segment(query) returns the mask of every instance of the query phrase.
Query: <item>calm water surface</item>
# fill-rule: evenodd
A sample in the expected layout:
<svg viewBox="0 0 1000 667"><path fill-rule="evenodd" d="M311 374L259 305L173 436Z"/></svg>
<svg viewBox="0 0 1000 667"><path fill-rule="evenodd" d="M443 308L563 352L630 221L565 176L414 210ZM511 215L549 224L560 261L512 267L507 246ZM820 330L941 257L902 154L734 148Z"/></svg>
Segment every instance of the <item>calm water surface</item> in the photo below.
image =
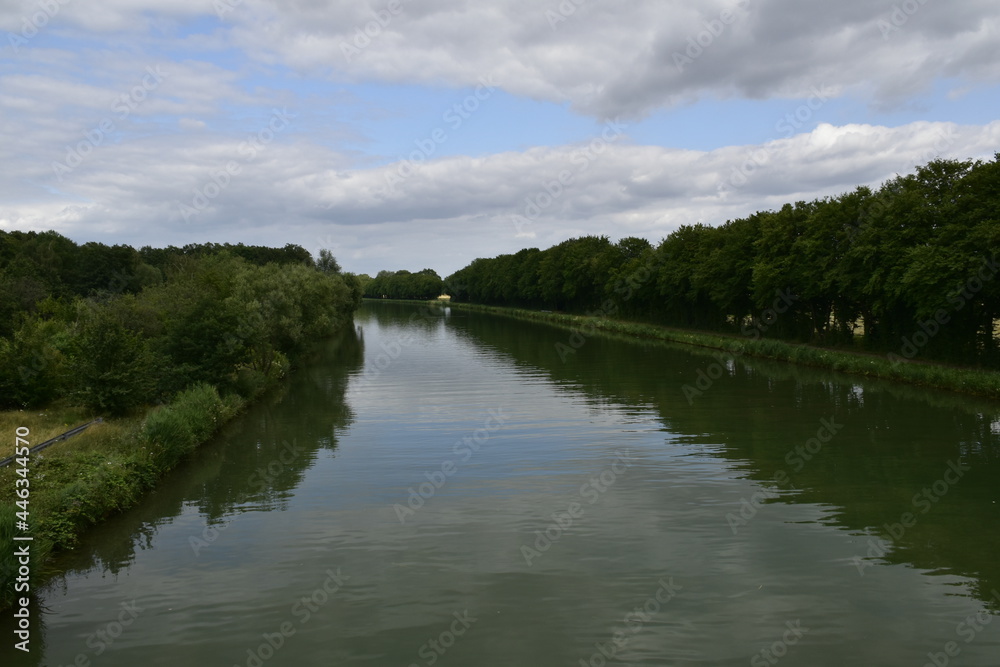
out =
<svg viewBox="0 0 1000 667"><path fill-rule="evenodd" d="M420 316L416 307L369 303L357 315L355 328L329 343L280 395L255 407L168 477L140 506L91 532L79 550L56 563L62 572L42 594L31 659L2 647L3 664L58 665L380 666L773 665L1000 665L1000 494L1000 412L994 403L752 360L736 361L660 344L595 336L561 359L556 343L570 344L567 330L457 310ZM682 390L702 379L700 396Z"/></svg>

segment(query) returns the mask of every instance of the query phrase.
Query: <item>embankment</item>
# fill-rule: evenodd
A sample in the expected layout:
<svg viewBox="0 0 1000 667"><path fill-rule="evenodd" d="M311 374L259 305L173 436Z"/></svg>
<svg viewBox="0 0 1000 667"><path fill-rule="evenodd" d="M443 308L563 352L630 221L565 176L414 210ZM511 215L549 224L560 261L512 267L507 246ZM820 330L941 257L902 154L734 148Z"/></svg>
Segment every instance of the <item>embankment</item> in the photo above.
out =
<svg viewBox="0 0 1000 667"><path fill-rule="evenodd" d="M714 333L684 330L650 324L606 318L463 303L451 303L450 307L550 323L578 331L583 336L599 331L666 341L705 348L722 350L733 355L743 355L790 362L852 374L897 381L1000 400L1000 373L983 369L967 368L917 361L906 361L897 356L881 355L791 343L770 339L730 336Z"/></svg>

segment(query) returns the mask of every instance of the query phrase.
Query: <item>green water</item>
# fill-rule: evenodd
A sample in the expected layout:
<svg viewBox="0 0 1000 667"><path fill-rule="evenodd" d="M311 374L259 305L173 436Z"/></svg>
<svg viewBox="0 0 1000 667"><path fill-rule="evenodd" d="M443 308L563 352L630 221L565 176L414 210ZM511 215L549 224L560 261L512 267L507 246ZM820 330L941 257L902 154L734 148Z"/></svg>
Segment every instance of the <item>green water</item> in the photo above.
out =
<svg viewBox="0 0 1000 667"><path fill-rule="evenodd" d="M440 666L713 665L1000 665L1000 502L1000 407L953 395L752 360L729 360L679 347L607 337L574 338L564 329L456 310L420 315L417 307L368 303L356 317L356 328L329 342L280 395L255 407L168 477L140 506L90 532L79 551L57 561L62 572L41 595L31 656L15 655L9 641L0 651L3 665ZM701 381L701 395L682 389Z"/></svg>

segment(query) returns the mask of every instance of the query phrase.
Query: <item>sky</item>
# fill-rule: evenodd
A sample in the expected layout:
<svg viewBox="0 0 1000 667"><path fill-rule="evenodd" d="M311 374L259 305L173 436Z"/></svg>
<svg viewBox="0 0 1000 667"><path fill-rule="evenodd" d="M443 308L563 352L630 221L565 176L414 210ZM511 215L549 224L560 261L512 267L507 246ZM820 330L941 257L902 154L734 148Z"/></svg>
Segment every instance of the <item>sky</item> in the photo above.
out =
<svg viewBox="0 0 1000 667"><path fill-rule="evenodd" d="M874 186L936 158L990 160L1000 149L1000 7L995 0L544 0L100 0L3 0L0 11L0 230L55 230L77 242L163 246L211 241L331 249L347 272L433 268L444 277L474 260L587 235L640 236L656 243L683 224L718 224L790 202L837 195L865 184Z"/></svg>

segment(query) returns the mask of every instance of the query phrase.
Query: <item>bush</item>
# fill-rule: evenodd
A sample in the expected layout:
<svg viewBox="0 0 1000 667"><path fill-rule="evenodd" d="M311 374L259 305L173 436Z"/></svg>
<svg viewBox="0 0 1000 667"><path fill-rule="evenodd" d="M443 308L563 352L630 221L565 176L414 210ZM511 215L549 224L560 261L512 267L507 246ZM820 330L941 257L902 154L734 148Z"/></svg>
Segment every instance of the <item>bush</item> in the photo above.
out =
<svg viewBox="0 0 1000 667"><path fill-rule="evenodd" d="M121 415L149 400L154 389L157 363L146 339L140 332L131 330L122 320L122 315L109 305L82 305L78 334L73 344L75 396L83 405L97 412L103 412L114 416Z"/></svg>
<svg viewBox="0 0 1000 667"><path fill-rule="evenodd" d="M10 339L0 338L0 406L7 408L21 408L47 405L65 391L65 357L62 350L67 346L67 328L62 322L31 317L26 319Z"/></svg>
<svg viewBox="0 0 1000 667"><path fill-rule="evenodd" d="M156 409L148 415L142 429L142 439L148 443L152 451L157 452L160 464L168 467L173 465L179 458L210 437L218 427L238 411L244 402L236 396L223 400L214 386L203 383L199 383L180 393L171 404Z"/></svg>

